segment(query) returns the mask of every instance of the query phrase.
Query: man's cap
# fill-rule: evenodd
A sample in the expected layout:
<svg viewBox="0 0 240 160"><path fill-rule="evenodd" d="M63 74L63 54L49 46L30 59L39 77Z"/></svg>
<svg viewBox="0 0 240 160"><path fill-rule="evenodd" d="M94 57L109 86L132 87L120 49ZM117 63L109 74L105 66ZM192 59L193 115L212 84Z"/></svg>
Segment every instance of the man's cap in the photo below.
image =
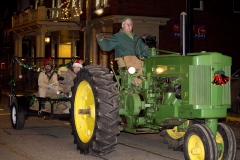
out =
<svg viewBox="0 0 240 160"><path fill-rule="evenodd" d="M133 22L131 17L126 17L121 21L123 22L128 19L132 21Z"/></svg>
<svg viewBox="0 0 240 160"><path fill-rule="evenodd" d="M74 62L72 67L78 67L82 68L83 67L82 63L83 65L84 61L80 59L76 59L75 62Z"/></svg>
<svg viewBox="0 0 240 160"><path fill-rule="evenodd" d="M51 57L49 58L44 58L43 61L44 66L45 65L49 65L53 66L53 61Z"/></svg>

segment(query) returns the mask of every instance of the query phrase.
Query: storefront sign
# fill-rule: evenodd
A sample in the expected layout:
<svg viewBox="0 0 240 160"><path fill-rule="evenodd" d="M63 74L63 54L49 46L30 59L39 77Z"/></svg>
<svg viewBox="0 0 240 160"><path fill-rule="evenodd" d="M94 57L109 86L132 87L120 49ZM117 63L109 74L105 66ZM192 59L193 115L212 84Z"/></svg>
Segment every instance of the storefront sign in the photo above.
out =
<svg viewBox="0 0 240 160"><path fill-rule="evenodd" d="M206 38L206 26L204 21L196 20L194 21L193 30L193 38L199 39L203 39ZM176 38L180 38L180 20L178 19L174 19L173 22L173 37Z"/></svg>
<svg viewBox="0 0 240 160"><path fill-rule="evenodd" d="M180 20L178 19L174 19L173 28L173 37L176 38L180 38Z"/></svg>
<svg viewBox="0 0 240 160"><path fill-rule="evenodd" d="M197 38L202 39L206 38L206 26L204 21L203 21L198 20L194 21L194 38Z"/></svg>

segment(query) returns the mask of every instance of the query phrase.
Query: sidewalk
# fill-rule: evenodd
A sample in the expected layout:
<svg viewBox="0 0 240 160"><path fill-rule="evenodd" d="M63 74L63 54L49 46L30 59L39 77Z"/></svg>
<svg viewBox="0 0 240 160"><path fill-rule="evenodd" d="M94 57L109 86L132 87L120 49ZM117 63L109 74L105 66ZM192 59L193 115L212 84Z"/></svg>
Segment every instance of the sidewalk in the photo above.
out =
<svg viewBox="0 0 240 160"><path fill-rule="evenodd" d="M226 121L236 122L240 122L240 114L235 114L229 113L226 118Z"/></svg>
<svg viewBox="0 0 240 160"><path fill-rule="evenodd" d="M3 96L4 94L6 96L9 92L10 94L10 89L6 88L1 88L1 92Z"/></svg>
<svg viewBox="0 0 240 160"><path fill-rule="evenodd" d="M8 106L8 101L9 99L8 94L10 94L10 89L6 88L2 88L1 91L0 105L0 109L2 109L7 106ZM23 91L21 91L19 92L18 90L18 94L24 94Z"/></svg>
<svg viewBox="0 0 240 160"><path fill-rule="evenodd" d="M1 99L0 104L0 109L5 109L8 105L8 93L10 93L10 90L2 89Z"/></svg>
<svg viewBox="0 0 240 160"><path fill-rule="evenodd" d="M1 97L0 101L1 99L0 104L0 109L4 109L6 108L4 107L8 107L8 103L9 99L8 95L10 94L10 89L6 88L2 88L1 91ZM8 108L7 108L6 109L10 109Z"/></svg>

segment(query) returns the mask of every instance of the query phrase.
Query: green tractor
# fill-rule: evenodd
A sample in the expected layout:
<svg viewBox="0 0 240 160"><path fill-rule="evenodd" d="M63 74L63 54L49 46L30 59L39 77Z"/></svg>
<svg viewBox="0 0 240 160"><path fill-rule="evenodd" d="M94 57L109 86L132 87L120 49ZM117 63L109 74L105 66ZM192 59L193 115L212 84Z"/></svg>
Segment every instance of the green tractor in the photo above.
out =
<svg viewBox="0 0 240 160"><path fill-rule="evenodd" d="M86 154L91 153L101 155L111 152L117 143L117 137L121 131L127 132L135 134L142 133L152 133L157 132L164 136L165 141L169 147L175 150L183 150L184 155L186 160L234 160L236 155L236 140L233 132L229 126L219 122L219 119L225 118L230 107L230 83L229 79L231 66L231 58L220 53L212 52L189 53L186 57L178 53L156 54L158 50L151 48L152 52L151 56L144 59L144 64L142 67L143 73L139 74L134 68L127 64L127 67L118 67L118 75L112 68L112 73L108 69L98 65L89 65L84 67L78 74L75 80L73 91L71 114L72 132L74 137L74 141L82 154ZM132 80L136 77L142 80L141 86L136 86ZM142 56L136 54L137 58Z"/></svg>

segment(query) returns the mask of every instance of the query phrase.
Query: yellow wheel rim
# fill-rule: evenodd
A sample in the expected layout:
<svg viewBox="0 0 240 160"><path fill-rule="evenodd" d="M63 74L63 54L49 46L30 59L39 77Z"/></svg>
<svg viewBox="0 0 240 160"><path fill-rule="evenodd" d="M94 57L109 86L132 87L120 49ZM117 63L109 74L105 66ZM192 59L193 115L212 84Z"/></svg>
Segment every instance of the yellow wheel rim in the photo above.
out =
<svg viewBox="0 0 240 160"><path fill-rule="evenodd" d="M96 108L95 107L94 95L91 87L87 81L82 81L78 86L76 92L74 102L74 120L77 133L80 139L83 143L86 143L90 141L92 137L94 130L96 117L95 112Z"/></svg>
<svg viewBox="0 0 240 160"><path fill-rule="evenodd" d="M184 137L182 136L186 133L184 132L178 132L178 127L176 126L172 129L168 129L166 130L169 136L174 139L180 139L182 137Z"/></svg>
<svg viewBox="0 0 240 160"><path fill-rule="evenodd" d="M184 136L185 132L179 132L178 130L178 126L176 126L172 129L168 129L166 130L168 134L171 138L176 140L182 138ZM188 120L186 121L185 121L183 125L185 126L189 126L190 121Z"/></svg>
<svg viewBox="0 0 240 160"><path fill-rule="evenodd" d="M189 139L188 146L188 153L191 160L201 160L205 159L205 152L203 143L200 137L196 135L192 135Z"/></svg>
<svg viewBox="0 0 240 160"><path fill-rule="evenodd" d="M219 132L217 132L216 135L216 140L217 144L222 146L223 149L222 150L218 150L218 158L219 156L218 160L221 160L223 156L224 150L224 143L223 138Z"/></svg>

